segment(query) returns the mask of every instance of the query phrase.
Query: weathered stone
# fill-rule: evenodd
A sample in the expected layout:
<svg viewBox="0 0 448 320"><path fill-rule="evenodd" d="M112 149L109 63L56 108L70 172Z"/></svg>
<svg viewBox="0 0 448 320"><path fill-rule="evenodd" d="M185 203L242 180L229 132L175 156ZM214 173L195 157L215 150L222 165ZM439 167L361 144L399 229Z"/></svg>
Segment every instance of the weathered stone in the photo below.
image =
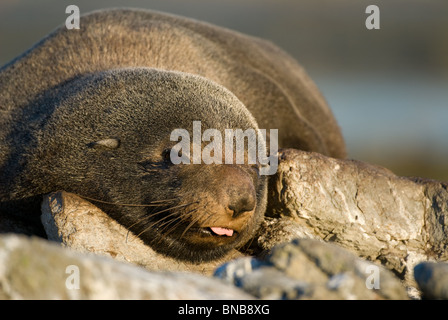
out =
<svg viewBox="0 0 448 320"><path fill-rule="evenodd" d="M309 292L312 285L303 281L293 279L289 277L283 272L262 261L255 258L246 257L231 261L219 267L215 272L214 276L221 279L242 289L246 292L258 298L265 299L299 299Z"/></svg>
<svg viewBox="0 0 448 320"><path fill-rule="evenodd" d="M268 211L258 234L246 252L264 257L278 244L289 243L296 238L318 239L336 244L367 260L382 264L404 280L412 297L419 297L413 274L413 266L425 260L448 260L448 183L422 179L398 177L386 169L356 161L329 158L319 154L289 149L280 152L280 160L277 174L270 178ZM362 279L359 265L367 262L352 261L345 253L331 252L311 242L301 247L302 240L289 248L284 247L282 254L273 252L269 256L273 261L256 262L251 272L244 272L244 281L237 276L230 282L243 281L248 292L260 297L276 298L343 299L357 298L370 299L399 297L394 292L395 284L388 290L387 285L390 274L381 272L382 286L381 291L366 291ZM63 192L58 192L46 196L42 205L42 221L49 238L77 251L93 253L112 257L117 260L131 262L151 270L187 271L210 275L219 264L244 255L235 250L223 260L205 264L191 264L177 261L157 253L95 206L77 196ZM0 216L0 232L34 233L21 221L23 214L14 217ZM259 287L256 282L265 279L270 275L270 281ZM314 267L302 268L310 263Z"/></svg>
<svg viewBox="0 0 448 320"><path fill-rule="evenodd" d="M214 275L241 288L252 295L262 299L408 299L405 288L399 279L394 276L390 271L382 267L360 259L348 251L335 245L312 239L295 239L295 240L275 246L269 254L261 261L254 258L241 258L226 264L217 269Z"/></svg>
<svg viewBox="0 0 448 320"><path fill-rule="evenodd" d="M251 299L251 296L232 286L227 285L216 279L193 273L165 272L152 272L140 267L109 258L91 254L81 254L42 239L13 235L1 235L0 240L0 299ZM79 274L79 286L77 280Z"/></svg>
<svg viewBox="0 0 448 320"><path fill-rule="evenodd" d="M414 275L417 282L423 294L423 298L432 299L448 299L448 263L444 262L423 262L414 267Z"/></svg>
<svg viewBox="0 0 448 320"><path fill-rule="evenodd" d="M437 181L399 177L386 169L358 161L329 158L320 154L289 149L285 149L280 154L278 173L270 180L268 216L276 220L271 228L284 230L285 222L279 222L286 218L298 224L293 228L289 222L287 230L279 231L290 235L295 232L305 234L310 238L318 238L336 243L366 259L379 262L403 277L410 286L414 285L412 274L413 266L420 261L435 259L440 260L448 260L448 201L447 184ZM259 246L263 249L272 246L273 242L265 239L263 231L259 237Z"/></svg>
<svg viewBox="0 0 448 320"><path fill-rule="evenodd" d="M233 258L243 256L235 250L224 259L208 263L194 264L176 260L157 253L129 231L91 203L73 194L62 192L57 192L47 195L44 199L42 206L42 214L41 219L49 239L60 243L64 246L82 252L88 252L108 256L120 261L130 262L144 267L149 270L180 271L190 271L205 274L211 274L218 265Z"/></svg>
<svg viewBox="0 0 448 320"><path fill-rule="evenodd" d="M303 238L320 239L308 226L303 224L303 221L299 221L285 216L279 218L265 217L261 224L256 236L254 244L255 250L259 253L262 251L268 251L276 245L280 243L288 242L296 238Z"/></svg>

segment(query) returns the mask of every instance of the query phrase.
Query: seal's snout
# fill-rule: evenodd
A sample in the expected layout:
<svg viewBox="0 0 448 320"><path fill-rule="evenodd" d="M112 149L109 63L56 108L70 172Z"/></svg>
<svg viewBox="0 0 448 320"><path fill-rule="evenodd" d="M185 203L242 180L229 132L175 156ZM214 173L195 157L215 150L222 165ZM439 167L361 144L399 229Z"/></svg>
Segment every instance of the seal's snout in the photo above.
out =
<svg viewBox="0 0 448 320"><path fill-rule="evenodd" d="M253 211L255 207L255 199L253 195L245 190L243 190L243 194L239 196L232 198L228 206L228 210L232 211L232 217L235 218L239 217L242 213Z"/></svg>
<svg viewBox="0 0 448 320"><path fill-rule="evenodd" d="M231 218L236 219L247 213L253 212L256 206L256 195L254 182L249 174L240 168L235 166L224 166L223 171L225 171L221 173L223 190L225 190L225 196L221 198L221 205L228 210Z"/></svg>
<svg viewBox="0 0 448 320"><path fill-rule="evenodd" d="M255 215L258 206L256 188L258 180L258 173L249 165L210 165L199 167L185 167L184 170L189 170L190 176L195 178L194 182L203 195L199 198L195 197L196 193L187 195L183 200L184 204L196 201L195 205L185 208L186 212L192 211L184 238L188 237L188 241L211 248L230 245L245 241L251 234L252 230L257 222ZM192 173L193 169L197 171Z"/></svg>
<svg viewBox="0 0 448 320"><path fill-rule="evenodd" d="M253 183L250 181L241 181L241 180L234 183L229 186L227 209L231 212L232 218L237 218L243 214L254 210L256 205L256 196Z"/></svg>

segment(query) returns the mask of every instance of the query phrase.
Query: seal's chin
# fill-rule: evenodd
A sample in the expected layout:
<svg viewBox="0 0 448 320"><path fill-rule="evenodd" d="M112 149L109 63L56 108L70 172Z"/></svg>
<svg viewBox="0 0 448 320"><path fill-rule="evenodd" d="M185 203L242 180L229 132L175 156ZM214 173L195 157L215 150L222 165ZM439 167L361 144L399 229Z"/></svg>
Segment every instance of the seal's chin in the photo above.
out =
<svg viewBox="0 0 448 320"><path fill-rule="evenodd" d="M246 243L247 229L237 230L221 226L205 226L195 225L186 229L181 227L167 234L163 235L159 233L155 241L158 245L152 247L157 251L173 258L196 263L200 263L222 258L233 249L240 247Z"/></svg>

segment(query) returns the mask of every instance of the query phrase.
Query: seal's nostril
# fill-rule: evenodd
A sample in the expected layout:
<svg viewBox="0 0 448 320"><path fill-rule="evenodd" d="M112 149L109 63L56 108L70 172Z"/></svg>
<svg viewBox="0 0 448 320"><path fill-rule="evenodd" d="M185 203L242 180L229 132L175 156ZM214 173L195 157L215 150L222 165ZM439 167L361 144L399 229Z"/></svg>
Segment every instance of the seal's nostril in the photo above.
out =
<svg viewBox="0 0 448 320"><path fill-rule="evenodd" d="M243 213L245 212L252 211L255 207L255 198L249 193L242 195L237 195L239 196L233 198L228 205L228 208L233 212L231 217L235 218L239 216Z"/></svg>

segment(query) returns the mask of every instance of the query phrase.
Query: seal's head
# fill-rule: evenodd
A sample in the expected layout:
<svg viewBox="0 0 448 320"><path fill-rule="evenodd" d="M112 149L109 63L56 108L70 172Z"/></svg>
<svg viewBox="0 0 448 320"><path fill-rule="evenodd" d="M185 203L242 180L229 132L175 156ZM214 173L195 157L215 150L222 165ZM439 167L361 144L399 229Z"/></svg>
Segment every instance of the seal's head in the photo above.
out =
<svg viewBox="0 0 448 320"><path fill-rule="evenodd" d="M183 73L146 68L110 70L77 78L51 90L32 106L33 112L26 111L28 125L25 130L29 144L28 156L15 163L22 168L20 185L26 185L29 194L40 194L58 190L63 190L110 203L93 202L124 226L136 234L155 250L175 258L197 262L210 260L221 257L231 249L244 245L254 234L265 210L267 185L266 177L259 174L258 165L240 164L173 164L171 149L180 142L170 136L175 129L184 129L191 134L191 163L193 159L195 143L193 127L195 121L200 121L202 134L208 129L218 130L224 139L226 129L258 129L256 121L241 102L230 92L218 84L201 77ZM199 143L203 147L209 143L200 139Z"/></svg>

